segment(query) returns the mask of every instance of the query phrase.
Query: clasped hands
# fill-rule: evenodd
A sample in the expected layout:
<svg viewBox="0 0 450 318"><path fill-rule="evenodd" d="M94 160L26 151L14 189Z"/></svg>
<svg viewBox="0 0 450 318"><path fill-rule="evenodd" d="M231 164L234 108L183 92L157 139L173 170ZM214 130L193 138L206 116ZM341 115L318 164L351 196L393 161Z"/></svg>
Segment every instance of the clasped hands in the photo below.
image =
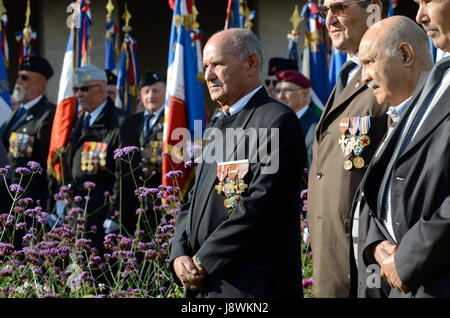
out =
<svg viewBox="0 0 450 318"><path fill-rule="evenodd" d="M207 272L205 268L200 266L195 262L195 258L187 256L180 256L174 260L173 266L176 274L184 286L194 291L198 291L203 289L203 285L205 281Z"/></svg>
<svg viewBox="0 0 450 318"><path fill-rule="evenodd" d="M377 245L374 250L374 257L375 259L381 267L381 277L387 281L391 287L396 289L404 293L409 293L410 290L401 280L396 269L394 257L397 250L399 246L391 244L388 240L383 241Z"/></svg>

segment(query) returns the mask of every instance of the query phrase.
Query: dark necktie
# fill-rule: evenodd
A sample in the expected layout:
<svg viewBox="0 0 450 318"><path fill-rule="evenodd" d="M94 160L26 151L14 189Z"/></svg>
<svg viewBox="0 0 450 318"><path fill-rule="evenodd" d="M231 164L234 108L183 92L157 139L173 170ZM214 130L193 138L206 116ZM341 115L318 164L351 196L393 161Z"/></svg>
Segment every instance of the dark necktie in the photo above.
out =
<svg viewBox="0 0 450 318"><path fill-rule="evenodd" d="M154 114L146 114L144 117L144 123L143 132L144 138L146 138L150 135L151 129L150 122L151 120L154 116Z"/></svg>
<svg viewBox="0 0 450 318"><path fill-rule="evenodd" d="M83 127L82 125L83 130L87 130L90 126L90 122L91 116L89 113L86 113L83 123Z"/></svg>
<svg viewBox="0 0 450 318"><path fill-rule="evenodd" d="M357 65L356 63L351 60L347 60L343 65L340 71L339 72L339 79L336 85L335 96L335 98L339 96L345 87L346 87L349 75L349 74Z"/></svg>
<svg viewBox="0 0 450 318"><path fill-rule="evenodd" d="M222 113L223 113L225 117L227 117L231 116L231 114L228 108L226 109L222 109Z"/></svg>

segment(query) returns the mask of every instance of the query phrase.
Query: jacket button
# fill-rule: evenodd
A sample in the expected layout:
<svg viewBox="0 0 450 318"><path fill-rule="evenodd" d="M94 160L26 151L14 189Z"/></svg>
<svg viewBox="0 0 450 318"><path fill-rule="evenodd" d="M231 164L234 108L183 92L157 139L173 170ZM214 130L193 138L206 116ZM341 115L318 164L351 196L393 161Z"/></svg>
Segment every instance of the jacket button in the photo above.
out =
<svg viewBox="0 0 450 318"><path fill-rule="evenodd" d="M318 172L316 176L318 178L316 179L321 179L323 176L324 175L320 172Z"/></svg>

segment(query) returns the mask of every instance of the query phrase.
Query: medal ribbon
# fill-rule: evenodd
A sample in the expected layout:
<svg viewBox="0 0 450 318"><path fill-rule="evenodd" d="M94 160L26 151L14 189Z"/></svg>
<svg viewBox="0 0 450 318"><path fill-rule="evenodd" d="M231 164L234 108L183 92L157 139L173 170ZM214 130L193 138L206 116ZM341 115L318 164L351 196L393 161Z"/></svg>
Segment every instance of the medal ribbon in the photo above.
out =
<svg viewBox="0 0 450 318"><path fill-rule="evenodd" d="M348 117L343 117L345 118L341 118L340 126L339 124L341 134L345 134L347 131L349 127L350 122L350 118Z"/></svg>

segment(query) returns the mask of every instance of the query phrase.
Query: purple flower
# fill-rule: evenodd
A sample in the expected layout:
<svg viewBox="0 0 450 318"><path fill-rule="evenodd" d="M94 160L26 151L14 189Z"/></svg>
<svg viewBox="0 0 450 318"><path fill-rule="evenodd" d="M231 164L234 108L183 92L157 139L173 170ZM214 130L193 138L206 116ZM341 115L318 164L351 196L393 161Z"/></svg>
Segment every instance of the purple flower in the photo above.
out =
<svg viewBox="0 0 450 318"><path fill-rule="evenodd" d="M126 155L128 155L134 152L138 152L139 150L139 148L135 146L126 146L128 147L120 148L114 150L114 159L121 159Z"/></svg>
<svg viewBox="0 0 450 318"><path fill-rule="evenodd" d="M188 161L184 163L184 167L187 168L194 166L193 165L193 161Z"/></svg>
<svg viewBox="0 0 450 318"><path fill-rule="evenodd" d="M0 168L0 175L4 175L7 174L11 167L11 166L8 165L2 168Z"/></svg>
<svg viewBox="0 0 450 318"><path fill-rule="evenodd" d="M135 215L143 215L145 213L145 209L139 208L138 208L135 213L137 214Z"/></svg>
<svg viewBox="0 0 450 318"><path fill-rule="evenodd" d="M0 256L2 257L11 255L11 254L14 250L14 246L10 244L1 242L3 243L0 243Z"/></svg>
<svg viewBox="0 0 450 318"><path fill-rule="evenodd" d="M9 268L3 268L0 272L0 277L7 277L12 275L13 274L13 270Z"/></svg>
<svg viewBox="0 0 450 318"><path fill-rule="evenodd" d="M308 190L303 190L302 192L301 190L300 198L306 198L307 196Z"/></svg>
<svg viewBox="0 0 450 318"><path fill-rule="evenodd" d="M86 190L94 190L96 186L96 184L92 182L87 181L86 183L85 181L83 185Z"/></svg>
<svg viewBox="0 0 450 318"><path fill-rule="evenodd" d="M37 172L41 174L43 173L43 169L40 164L34 161L29 161L27 164L27 165L33 172Z"/></svg>
<svg viewBox="0 0 450 318"><path fill-rule="evenodd" d="M31 205L33 203L33 199L29 198L23 198L18 200L18 205L20 206L24 206Z"/></svg>
<svg viewBox="0 0 450 318"><path fill-rule="evenodd" d="M16 230L20 230L26 228L26 224L27 225L25 222L20 222L22 223L17 223L16 226Z"/></svg>
<svg viewBox="0 0 450 318"><path fill-rule="evenodd" d="M313 285L314 278L310 278L308 279L303 279L302 284L303 288L307 288Z"/></svg>
<svg viewBox="0 0 450 318"><path fill-rule="evenodd" d="M20 167L16 169L15 168L15 172L18 174L23 175L27 175L31 174L31 170L27 169L29 168Z"/></svg>
<svg viewBox="0 0 450 318"><path fill-rule="evenodd" d="M172 178L183 177L183 172L179 170L175 170L177 171L172 171L168 172L165 176L167 178Z"/></svg>
<svg viewBox="0 0 450 318"><path fill-rule="evenodd" d="M24 208L20 206L17 206L13 209L14 213L19 214L20 214L24 213L25 209Z"/></svg>
<svg viewBox="0 0 450 318"><path fill-rule="evenodd" d="M15 193L23 192L24 190L20 185L16 184L11 184L9 188L11 192L17 192Z"/></svg>
<svg viewBox="0 0 450 318"><path fill-rule="evenodd" d="M75 195L74 200L76 203L81 203L83 201L83 197L81 196L76 196Z"/></svg>

